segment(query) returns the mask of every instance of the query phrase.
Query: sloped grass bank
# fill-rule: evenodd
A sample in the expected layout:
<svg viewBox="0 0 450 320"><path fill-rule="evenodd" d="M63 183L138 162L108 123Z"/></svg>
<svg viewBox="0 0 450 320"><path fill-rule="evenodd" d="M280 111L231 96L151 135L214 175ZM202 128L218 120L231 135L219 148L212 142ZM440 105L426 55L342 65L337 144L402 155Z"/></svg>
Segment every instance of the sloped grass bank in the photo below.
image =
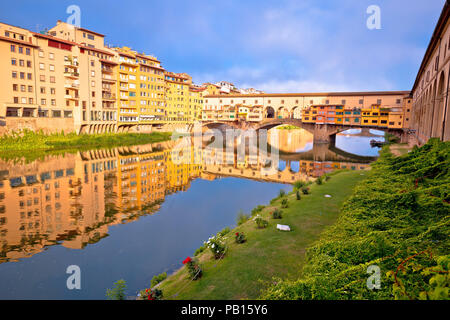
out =
<svg viewBox="0 0 450 320"><path fill-rule="evenodd" d="M450 256L450 213L449 209L450 193L450 143L431 139L427 144L420 148L415 147L411 152L396 158L385 147L379 160L374 163L368 177L356 187L354 193L345 203L338 221L323 234L319 242L307 250L307 257L302 276L295 280L285 278L273 285L261 295L263 299L448 299ZM371 274L368 269L372 264L380 268L380 289L368 290L367 280Z"/></svg>
<svg viewBox="0 0 450 320"><path fill-rule="evenodd" d="M300 276L305 259L305 249L316 241L325 227L333 224L337 219L340 207L344 201L351 193L354 186L367 175L367 171L345 171L334 175L330 180L321 185L313 184L309 186L311 193L307 195L301 194L301 199L297 201L297 196L295 192L279 197L261 210L258 214L270 223L266 229L257 229L255 221L251 219L228 232L225 238L228 249L222 260L214 260L211 252L207 249L197 256L203 270L202 278L191 282L185 266L169 277L158 286L163 290L165 299L237 299L246 298L253 299L258 298L262 290L272 283L273 277L295 280ZM241 244L234 243L235 232L243 232L248 240ZM276 224L285 224L290 226L293 231L285 232L276 230ZM282 219L272 219L271 214L276 209L282 210ZM282 208L283 199L287 199L288 208ZM332 198L325 198L326 194L331 194Z"/></svg>

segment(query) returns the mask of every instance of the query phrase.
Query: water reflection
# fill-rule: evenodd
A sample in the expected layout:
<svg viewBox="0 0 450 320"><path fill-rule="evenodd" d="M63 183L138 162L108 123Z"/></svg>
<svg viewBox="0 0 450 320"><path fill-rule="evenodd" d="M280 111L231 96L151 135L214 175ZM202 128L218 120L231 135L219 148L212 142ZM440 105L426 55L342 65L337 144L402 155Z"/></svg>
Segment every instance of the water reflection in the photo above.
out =
<svg viewBox="0 0 450 320"><path fill-rule="evenodd" d="M10 161L0 161L0 280L0 298L31 298L25 294L38 294L40 298L103 298L104 288L119 278L128 278L130 286L138 289L156 273L175 269L183 257L192 253L208 235L234 223L239 208L248 211L256 205L266 202L276 195L282 184L289 184L299 179L306 180L340 168L358 170L367 168L373 158L349 153L332 146L312 144L312 138L297 130L291 132L280 130L280 158L277 173L267 174L260 170L264 164L260 158L252 165L248 156L241 162L234 152L223 154L224 159L234 159L230 164L217 164L209 150L190 147L182 156L201 160L181 164L174 160L181 154L172 152L175 143L171 141L157 144L80 152L61 156L51 156L28 163L17 163ZM86 256L95 253L88 263L92 278L91 291L76 294L63 289L65 273L59 274L57 283L50 267L57 260L68 265L77 258L65 251L55 250L42 255L35 255L52 247L62 247L72 249L94 248ZM29 287L32 280L41 281L44 291ZM113 227L138 220L139 224L118 230ZM119 274L110 274L103 269L111 267L117 263L116 270ZM163 214L151 222L142 216L148 217L157 212ZM22 259L35 256L41 257L33 261L35 266ZM113 229L117 231L110 240L105 241ZM40 270L38 275L30 275L31 270ZM104 242L104 248L95 245ZM120 261L114 260L120 252Z"/></svg>

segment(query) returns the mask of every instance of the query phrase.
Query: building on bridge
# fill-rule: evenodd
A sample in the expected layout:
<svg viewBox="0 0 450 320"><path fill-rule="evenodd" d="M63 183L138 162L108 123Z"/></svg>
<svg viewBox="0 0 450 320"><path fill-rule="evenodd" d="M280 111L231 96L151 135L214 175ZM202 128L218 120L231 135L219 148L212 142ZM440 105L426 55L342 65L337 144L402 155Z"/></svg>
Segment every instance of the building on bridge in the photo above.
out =
<svg viewBox="0 0 450 320"><path fill-rule="evenodd" d="M406 104L405 99L411 100L409 91L381 91L379 92L346 92L324 93L275 93L254 94L206 95L204 97L203 114L202 118L204 121L221 120L234 121L238 119L239 108L243 108L252 109L262 113L262 119L272 118L285 119L283 118L299 119L303 118L305 122L341 123L346 124L359 124L355 118L359 118L362 109L367 108L371 108L373 104L383 108L406 110ZM229 111L235 108L236 113L234 117L230 117ZM224 113L228 113L228 117L224 117ZM382 120L388 121L388 117Z"/></svg>

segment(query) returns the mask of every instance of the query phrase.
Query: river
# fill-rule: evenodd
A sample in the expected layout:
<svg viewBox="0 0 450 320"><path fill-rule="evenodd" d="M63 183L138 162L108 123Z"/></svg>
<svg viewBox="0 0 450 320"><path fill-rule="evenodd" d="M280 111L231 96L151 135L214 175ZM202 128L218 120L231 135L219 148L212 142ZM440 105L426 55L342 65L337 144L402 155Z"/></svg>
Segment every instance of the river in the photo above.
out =
<svg viewBox="0 0 450 320"><path fill-rule="evenodd" d="M372 139L383 141L382 132L371 130L369 135L364 135L357 130L348 131L337 136L335 145L314 145L312 135L301 130L278 130L279 148L278 171L267 174L262 169L261 158L252 163L247 156L244 161L237 160L236 154L225 154L224 158L231 159L230 164L211 161L211 152L206 148L189 147L182 156L198 160L185 163L175 162L172 141L149 145L77 152L63 155L48 155L36 160L14 159L0 160L0 299L105 299L105 292L118 279L126 279L128 296L135 296L139 290L149 286L152 277L162 272L170 273L182 266L182 260L193 253L209 237L224 228L235 226L238 212L250 213L251 209L260 204L266 204L283 189L288 193L294 181L318 176L336 169L365 170L378 154L378 149L369 147ZM81 269L81 289L68 290L66 281L70 275L66 271L73 264Z"/></svg>

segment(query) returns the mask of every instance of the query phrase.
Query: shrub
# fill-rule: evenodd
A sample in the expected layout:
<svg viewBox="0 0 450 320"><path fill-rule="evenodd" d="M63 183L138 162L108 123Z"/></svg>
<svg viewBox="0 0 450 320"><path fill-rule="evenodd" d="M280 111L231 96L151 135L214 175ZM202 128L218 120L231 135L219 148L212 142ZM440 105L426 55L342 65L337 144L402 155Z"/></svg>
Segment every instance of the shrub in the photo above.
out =
<svg viewBox="0 0 450 320"><path fill-rule="evenodd" d="M107 289L106 294L107 298L111 300L125 300L125 291L127 286L126 285L126 281L122 279L120 279L114 283L114 287L111 289Z"/></svg>
<svg viewBox="0 0 450 320"><path fill-rule="evenodd" d="M241 211L240 211L237 217L237 225L241 225L242 224L249 220L250 216L245 214Z"/></svg>
<svg viewBox="0 0 450 320"><path fill-rule="evenodd" d="M296 193L296 198L297 200L301 200L301 195L299 190L297 190Z"/></svg>
<svg viewBox="0 0 450 320"><path fill-rule="evenodd" d="M282 219L282 211L278 209L275 209L272 214L272 218L275 219Z"/></svg>
<svg viewBox="0 0 450 320"><path fill-rule="evenodd" d="M301 188L302 193L306 195L309 194L309 188L307 187L302 187L302 190Z"/></svg>
<svg viewBox="0 0 450 320"><path fill-rule="evenodd" d="M223 237L217 236L211 236L205 244L211 251L213 254L215 259L219 259L223 257L226 251L226 247L222 238Z"/></svg>
<svg viewBox="0 0 450 320"><path fill-rule="evenodd" d="M265 220L259 217L258 216L255 220L257 227L258 228L260 229L265 228L268 226L268 221Z"/></svg>
<svg viewBox="0 0 450 320"><path fill-rule="evenodd" d="M227 227L218 232L218 236L222 237L229 233L231 231L229 227Z"/></svg>
<svg viewBox="0 0 450 320"><path fill-rule="evenodd" d="M246 242L246 238L243 232L238 232L236 233L235 234L235 242L239 244Z"/></svg>
<svg viewBox="0 0 450 320"><path fill-rule="evenodd" d="M168 273L164 272L158 275L153 276L152 280L151 281L151 287L153 287L167 278L167 274Z"/></svg>
<svg viewBox="0 0 450 320"><path fill-rule="evenodd" d="M194 256L196 256L203 252L206 248L204 245L202 246L195 250L197 251L194 252Z"/></svg>
<svg viewBox="0 0 450 320"><path fill-rule="evenodd" d="M264 205L258 205L258 206L253 209L252 208L251 215L252 216L253 216L261 212L265 207Z"/></svg>
<svg viewBox="0 0 450 320"><path fill-rule="evenodd" d="M306 186L306 183L304 181L298 180L300 181L295 181L293 185L294 189L297 190L301 189L302 187Z"/></svg>
<svg viewBox="0 0 450 320"><path fill-rule="evenodd" d="M200 266L197 261L197 259L188 257L183 261L184 266L185 264L187 268L190 276L192 280L196 280L200 278L202 275L202 270Z"/></svg>
<svg viewBox="0 0 450 320"><path fill-rule="evenodd" d="M331 178L331 176L329 175L324 175L324 177L325 181L329 181Z"/></svg>
<svg viewBox="0 0 450 320"><path fill-rule="evenodd" d="M323 178L319 176L316 180L317 181L315 181L317 185L322 185L323 183L323 179L322 181Z"/></svg>
<svg viewBox="0 0 450 320"><path fill-rule="evenodd" d="M160 300L163 298L163 294L162 290L156 288L154 289L148 288L150 289L147 289L140 291L140 300Z"/></svg>
<svg viewBox="0 0 450 320"><path fill-rule="evenodd" d="M280 198L284 197L286 193L284 189L281 189L279 192L279 198Z"/></svg>
<svg viewBox="0 0 450 320"><path fill-rule="evenodd" d="M286 199L282 199L281 203L281 207L284 208L288 208L288 199L284 198Z"/></svg>

